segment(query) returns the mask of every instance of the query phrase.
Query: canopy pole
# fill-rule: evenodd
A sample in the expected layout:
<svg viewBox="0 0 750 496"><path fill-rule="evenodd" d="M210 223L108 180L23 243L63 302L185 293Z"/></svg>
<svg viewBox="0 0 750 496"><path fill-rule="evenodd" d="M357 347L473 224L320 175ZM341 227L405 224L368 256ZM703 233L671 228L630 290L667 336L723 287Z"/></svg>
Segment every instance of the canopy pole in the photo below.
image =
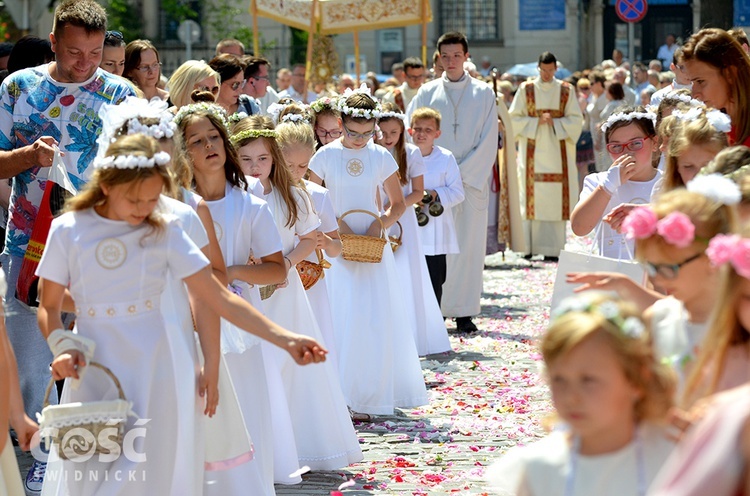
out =
<svg viewBox="0 0 750 496"><path fill-rule="evenodd" d="M253 55L257 57L260 56L259 39L258 23L257 0L253 0L251 5L253 20Z"/></svg>
<svg viewBox="0 0 750 496"><path fill-rule="evenodd" d="M360 62L360 51L358 31L356 29L353 33L354 39L354 50L356 81L356 86L359 87L361 83L360 82L361 76L360 69L361 71Z"/></svg>
<svg viewBox="0 0 750 496"><path fill-rule="evenodd" d="M422 60L423 64L426 68L428 67L427 62L427 4L428 0L422 0L421 4L422 24Z"/></svg>
<svg viewBox="0 0 750 496"><path fill-rule="evenodd" d="M316 8L318 4L318 0L313 0L311 9L310 24L308 35L306 58L305 87L305 98L302 100L307 100L306 96L311 78L313 49L313 40L316 29ZM306 103L313 103L311 102L305 102Z"/></svg>

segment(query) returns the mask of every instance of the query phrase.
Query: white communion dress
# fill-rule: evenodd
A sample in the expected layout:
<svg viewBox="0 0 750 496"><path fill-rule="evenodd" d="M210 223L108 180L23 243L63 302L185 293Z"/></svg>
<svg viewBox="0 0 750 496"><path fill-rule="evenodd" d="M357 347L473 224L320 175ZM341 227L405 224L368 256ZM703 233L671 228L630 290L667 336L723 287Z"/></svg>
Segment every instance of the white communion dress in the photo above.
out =
<svg viewBox="0 0 750 496"><path fill-rule="evenodd" d="M207 266L209 262L198 247L190 240L174 218L168 219L161 233L144 224L133 226L126 222L103 218L93 210L65 213L53 221L45 251L37 271L40 277L68 287L78 308L75 332L96 342L94 360L108 367L120 381L125 395L138 419L129 418L123 452L112 462L95 455L87 461L60 461L53 452L45 478L43 493L75 496L181 494L172 489L179 465L175 456L182 415L195 416L196 407L194 391L181 391L185 383L175 377L175 360L168 333L175 331L166 325L159 308L168 273L182 280ZM115 399L119 396L112 380L97 369L86 370L78 389L74 391L68 379L64 388L61 403L82 402ZM200 494L199 488L192 488L191 494Z"/></svg>
<svg viewBox="0 0 750 496"><path fill-rule="evenodd" d="M337 371L333 363L327 362L302 367L296 364L289 355L280 350L274 350L273 357L274 363L281 371L291 417L300 465L309 467L313 470L334 470L362 460L363 456L341 389ZM270 298L264 301L267 315L276 323L292 331L323 340L297 270L290 268L287 287L277 289ZM298 209L297 220L292 228L287 226L287 208L278 190L274 189L265 198L272 210L282 241L284 255L294 250L296 236L303 236L316 230L321 225L307 194L299 188L293 187ZM285 449L277 444L275 449Z"/></svg>
<svg viewBox="0 0 750 496"><path fill-rule="evenodd" d="M348 404L354 411L371 414L392 414L395 407L411 407L428 404L428 397L413 336L408 326L407 308L390 246L386 242L381 263L363 263L348 261L340 255L327 275L329 294L331 298L337 349L339 353L339 374L343 392ZM338 219L351 209L363 209L377 214L376 194L378 186L397 171L396 163L386 149L370 142L362 149L347 149L337 140L321 148L310 161L310 170L326 182ZM373 217L363 214L352 214L343 219L354 233L364 234L373 221Z"/></svg>

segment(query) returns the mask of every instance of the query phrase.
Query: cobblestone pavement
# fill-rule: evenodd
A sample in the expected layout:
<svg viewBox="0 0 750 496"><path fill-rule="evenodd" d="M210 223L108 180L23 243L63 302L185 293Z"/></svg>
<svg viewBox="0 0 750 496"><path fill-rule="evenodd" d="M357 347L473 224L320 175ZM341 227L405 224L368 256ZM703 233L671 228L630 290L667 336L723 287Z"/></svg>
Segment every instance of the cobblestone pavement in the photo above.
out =
<svg viewBox="0 0 750 496"><path fill-rule="evenodd" d="M430 404L422 408L399 411L393 416L377 416L374 422L355 424L366 459L345 470L304 474L302 483L294 486L276 486L277 495L329 495L347 480L354 484L341 490L345 496L378 494L421 495L485 493L483 475L485 468L509 447L531 441L541 435L540 421L551 411L547 389L539 378L541 359L534 345L547 324L549 301L557 264L538 261L527 261L510 252L505 260L500 254L486 257L481 318L476 321L481 332L466 336L451 334L453 352L429 356L421 362L430 394ZM24 477L30 463L29 456L20 455L19 461Z"/></svg>
<svg viewBox="0 0 750 496"><path fill-rule="evenodd" d="M430 406L401 411L396 416L376 418L375 422L355 424L366 460L341 471L307 473L301 485L276 487L278 495L329 495L343 482L353 479L355 484L342 490L342 495L396 494L400 495L485 494L483 474L486 467L509 447L534 440L543 433L539 423L551 410L547 390L539 378L541 359L535 346L548 321L548 308L557 264L538 261L529 262L510 253L504 261L500 254L486 257L481 317L477 322L481 332L467 336L450 335L454 352L426 357L421 363L431 396Z"/></svg>

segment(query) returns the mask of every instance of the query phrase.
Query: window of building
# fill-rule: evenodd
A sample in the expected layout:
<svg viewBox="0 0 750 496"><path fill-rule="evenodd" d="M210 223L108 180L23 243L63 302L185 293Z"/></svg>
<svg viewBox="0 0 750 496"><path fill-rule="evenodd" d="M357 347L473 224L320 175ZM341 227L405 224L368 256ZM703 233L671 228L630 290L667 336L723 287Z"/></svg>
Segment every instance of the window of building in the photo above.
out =
<svg viewBox="0 0 750 496"><path fill-rule="evenodd" d="M438 3L440 27L440 33L455 31L465 33L470 42L481 41L497 41L501 39L499 19L500 0L443 0Z"/></svg>

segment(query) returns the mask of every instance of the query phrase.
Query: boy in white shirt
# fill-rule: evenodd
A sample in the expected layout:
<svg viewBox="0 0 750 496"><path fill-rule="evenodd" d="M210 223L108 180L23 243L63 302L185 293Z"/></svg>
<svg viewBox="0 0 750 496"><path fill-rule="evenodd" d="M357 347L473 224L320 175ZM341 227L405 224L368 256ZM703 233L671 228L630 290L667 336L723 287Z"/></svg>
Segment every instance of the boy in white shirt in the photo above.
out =
<svg viewBox="0 0 750 496"><path fill-rule="evenodd" d="M460 173L456 160L450 151L433 143L441 134L440 128L441 116L437 110L429 107L422 107L415 110L411 115L409 132L414 144L419 147L425 164L424 185L425 191L432 196L432 203L441 203L445 211L437 216L430 215L427 224L420 227L419 231L433 288L439 304L442 296L442 287L446 279L446 255L460 253L451 208L464 200L464 191ZM428 206L423 204L423 211L428 212Z"/></svg>

